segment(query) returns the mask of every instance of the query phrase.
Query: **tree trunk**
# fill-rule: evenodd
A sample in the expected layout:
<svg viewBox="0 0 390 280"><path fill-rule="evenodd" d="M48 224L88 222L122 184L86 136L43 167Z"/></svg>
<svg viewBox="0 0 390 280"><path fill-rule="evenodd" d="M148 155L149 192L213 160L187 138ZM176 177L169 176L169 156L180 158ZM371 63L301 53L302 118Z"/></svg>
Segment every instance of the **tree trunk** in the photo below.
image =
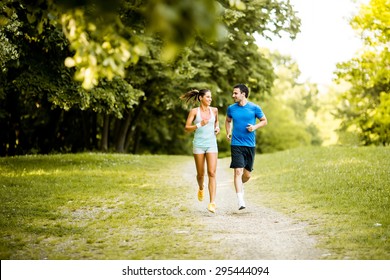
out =
<svg viewBox="0 0 390 280"><path fill-rule="evenodd" d="M137 108L136 109L132 118L126 137L125 149L128 150L130 146L131 142L131 140L133 140L133 144L136 139L135 137L132 137L134 131L133 127L134 128L141 113L144 102L141 102ZM140 130L138 129L137 129L135 130ZM131 152L134 153L134 152L135 151Z"/></svg>
<svg viewBox="0 0 390 280"><path fill-rule="evenodd" d="M4 154L8 156L13 156L17 154L17 143L23 142L19 139L20 129L20 117L19 96L19 92L12 90L11 92L7 92L6 99L6 104L7 108L10 112L8 121L9 125L6 133L8 137L5 139L6 143L6 149Z"/></svg>
<svg viewBox="0 0 390 280"><path fill-rule="evenodd" d="M116 152L120 153L124 153L125 151L125 145L126 137L131 121L131 114L127 112L126 117L121 123L121 125L117 136L116 147Z"/></svg>
<svg viewBox="0 0 390 280"><path fill-rule="evenodd" d="M153 93L149 92L145 92L145 97L147 98L142 98L134 111L134 113L130 123L126 137L125 149L128 150L130 146L131 142L132 139L133 141L133 149L132 153L135 154L138 149L134 147L138 147L139 141L139 137L140 133L139 129L135 129L135 130L139 130L134 134L137 134L133 137L132 137L134 130L133 128L135 127L138 120L147 101L151 95Z"/></svg>
<svg viewBox="0 0 390 280"><path fill-rule="evenodd" d="M82 140L81 147L78 148L81 148L83 150L89 149L90 147L90 120L88 112L84 111L81 111L80 118L81 116L81 120L82 136Z"/></svg>
<svg viewBox="0 0 390 280"><path fill-rule="evenodd" d="M91 112L92 114L92 122L91 133L93 149L98 149L99 145L98 143L97 132L97 113L95 112Z"/></svg>
<svg viewBox="0 0 390 280"><path fill-rule="evenodd" d="M101 151L106 152L108 151L108 142L109 130L110 118L108 114L105 114L103 120L103 127L101 143Z"/></svg>
<svg viewBox="0 0 390 280"><path fill-rule="evenodd" d="M135 130L133 142L133 147L132 152L133 154L137 154L139 150L140 138L141 131L139 130L141 130L138 126Z"/></svg>

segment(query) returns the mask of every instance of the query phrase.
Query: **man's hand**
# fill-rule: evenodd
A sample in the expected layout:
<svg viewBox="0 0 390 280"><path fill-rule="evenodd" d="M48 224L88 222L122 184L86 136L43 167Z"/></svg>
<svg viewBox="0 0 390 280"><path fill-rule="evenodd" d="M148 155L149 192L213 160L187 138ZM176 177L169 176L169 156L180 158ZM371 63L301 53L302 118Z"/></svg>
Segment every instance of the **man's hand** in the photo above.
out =
<svg viewBox="0 0 390 280"><path fill-rule="evenodd" d="M248 131L248 132L252 132L256 129L255 128L253 125L249 124L248 124L246 128Z"/></svg>

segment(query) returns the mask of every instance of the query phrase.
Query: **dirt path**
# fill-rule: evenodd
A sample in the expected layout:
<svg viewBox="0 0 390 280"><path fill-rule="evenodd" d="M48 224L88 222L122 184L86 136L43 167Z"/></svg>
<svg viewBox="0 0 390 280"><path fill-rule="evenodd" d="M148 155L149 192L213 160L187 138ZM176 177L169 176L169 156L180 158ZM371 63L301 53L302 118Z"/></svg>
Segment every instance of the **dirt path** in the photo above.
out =
<svg viewBox="0 0 390 280"><path fill-rule="evenodd" d="M220 242L219 250L222 250L227 259L251 259L283 260L296 259L300 260L315 259L320 259L324 252L315 247L316 241L314 237L309 236L305 230L306 225L302 222L296 221L280 213L261 205L257 205L252 202L249 195L246 195L246 209L241 211L238 210L233 184L233 172L229 167L230 159L219 159L217 173L217 210L216 214L209 213L206 209L208 202L208 193L203 202L197 201L196 196L197 187L195 175L195 167L193 162L189 162L187 166L183 166L185 180L189 181L190 189L189 199L194 202L192 207L193 215L199 218L200 222L205 226L204 231L211 234L215 240ZM250 188L250 182L248 182L246 188Z"/></svg>

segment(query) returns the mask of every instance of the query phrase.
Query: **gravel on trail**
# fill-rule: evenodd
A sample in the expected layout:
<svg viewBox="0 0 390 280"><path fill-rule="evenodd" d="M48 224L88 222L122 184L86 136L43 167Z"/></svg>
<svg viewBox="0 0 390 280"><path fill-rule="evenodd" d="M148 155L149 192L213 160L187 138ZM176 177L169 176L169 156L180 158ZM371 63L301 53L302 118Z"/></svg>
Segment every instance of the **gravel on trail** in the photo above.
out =
<svg viewBox="0 0 390 280"><path fill-rule="evenodd" d="M194 162L189 162L184 168L183 177L189 184L189 196L193 204L191 209L192 213L203 227L204 232L210 235L212 239L219 242L218 250L223 250L222 254L228 259L245 260L318 260L327 253L317 248L315 236L309 236L306 230L308 226L304 223L293 219L272 209L254 203L246 192L246 209L239 211L233 183L233 170L229 168L230 158L218 159L217 174L217 195L216 200L217 210L215 214L208 212L206 208L209 201L208 193L206 188L204 200L200 203L197 199L196 171ZM246 189L250 188L250 181L245 184ZM206 187L208 178L206 174L205 181Z"/></svg>

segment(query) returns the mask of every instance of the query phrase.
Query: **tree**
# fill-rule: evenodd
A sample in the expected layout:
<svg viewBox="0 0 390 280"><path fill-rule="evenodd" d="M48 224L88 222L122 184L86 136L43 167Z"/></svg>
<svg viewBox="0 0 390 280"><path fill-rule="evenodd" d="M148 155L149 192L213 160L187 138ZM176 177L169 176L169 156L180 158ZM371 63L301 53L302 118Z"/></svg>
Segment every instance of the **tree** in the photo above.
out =
<svg viewBox="0 0 390 280"><path fill-rule="evenodd" d="M150 58L156 58L158 50L151 49L151 57L141 57L139 63L133 66L129 72L135 74L134 78L130 83L137 83L137 88L142 88L149 97L138 106L145 108L138 114L138 121L133 118L132 137L127 138L142 150L151 146L159 146L164 141L170 148L163 151L170 153L182 153L188 151L189 139L181 128L188 108L181 104L178 97L190 88L199 88L206 87L212 90L214 99L213 104L218 107L223 115L227 105L231 102L231 94L232 86L239 82L246 82L251 88L252 95L259 97L269 95L274 77L272 66L268 59L259 52L253 36L254 31L262 32L271 28L272 15L279 15L276 23L281 25L277 32L283 30L290 33L293 38L300 21L294 17L294 13L290 6L284 3L280 4L275 1L245 1L246 7L245 11L240 11L229 5L228 1L220 1L223 8L223 22L225 22L228 35L226 39L217 42L208 40L204 37L199 36L179 54L179 59L168 66L160 61L158 62ZM150 76L138 73L155 73ZM143 141L139 141L138 137L142 137ZM159 75L158 80L155 75Z"/></svg>
<svg viewBox="0 0 390 280"><path fill-rule="evenodd" d="M299 21L288 3L272 0L258 1L167 1L133 1L125 0L109 1L61 1L45 0L25 1L7 0L1 5L5 20L0 28L10 44L1 44L8 54L16 51L15 59L0 59L4 70L1 75L3 101L0 100L0 107L4 114L0 116L1 124L5 126L9 136L2 139L2 154L37 152L90 150L100 148L108 151L114 144L116 151L182 153L190 141L180 128L188 108L177 100L180 94L192 87L210 87L216 94L216 105L223 110L230 98L231 86L237 82L248 82L254 95L265 96L269 93L273 78L272 66L266 58L259 54L254 43L253 32L289 32L293 38L299 27ZM39 134L42 141L37 141L35 130L39 125L44 133ZM11 146L17 150L10 153ZM52 148L48 143L57 143Z"/></svg>
<svg viewBox="0 0 390 280"><path fill-rule="evenodd" d="M259 152L273 152L302 146L315 145L320 145L322 142L317 125L314 122L309 116L317 114L318 108L318 90L316 85L308 82L304 83L298 82L300 71L297 64L291 57L282 55L277 52L271 53L267 50L262 50L267 58L268 57L274 66L276 77L273 84L271 96L259 101L269 121L269 125L264 130L260 130L258 134L259 139L257 147Z"/></svg>
<svg viewBox="0 0 390 280"><path fill-rule="evenodd" d="M362 5L358 14L350 21L353 28L359 31L364 42L364 48L360 55L347 62L338 64L338 69L337 73L339 82L346 81L350 83L350 89L340 95L341 103L338 109L338 115L342 120L340 131L345 132L352 131L357 134L360 140L360 144L367 145L389 145L390 141L390 108L389 104L390 96L390 52L388 43L390 40L390 7L387 0L372 0L366 5Z"/></svg>
<svg viewBox="0 0 390 280"><path fill-rule="evenodd" d="M17 154L29 152L48 152L52 150L74 151L96 148L96 134L97 128L89 130L95 135L91 136L85 128L91 126L84 117L94 113L111 114L122 118L123 111L132 107L143 93L139 90L135 89L124 80L116 77L109 82L105 79L101 79L100 86L88 91L81 87L73 78L75 70L64 66L64 60L71 54L68 41L60 28L49 24L43 24L41 29L35 27L31 18L32 9L22 5L15 5L15 1L8 1L13 7L4 10L11 15L9 21L5 21L0 33L7 44L0 44L15 52L15 59L2 60L2 66L0 94L0 122L3 132L1 138L2 147L1 154ZM63 125L69 120L69 125L80 124L80 129L72 131Z"/></svg>

